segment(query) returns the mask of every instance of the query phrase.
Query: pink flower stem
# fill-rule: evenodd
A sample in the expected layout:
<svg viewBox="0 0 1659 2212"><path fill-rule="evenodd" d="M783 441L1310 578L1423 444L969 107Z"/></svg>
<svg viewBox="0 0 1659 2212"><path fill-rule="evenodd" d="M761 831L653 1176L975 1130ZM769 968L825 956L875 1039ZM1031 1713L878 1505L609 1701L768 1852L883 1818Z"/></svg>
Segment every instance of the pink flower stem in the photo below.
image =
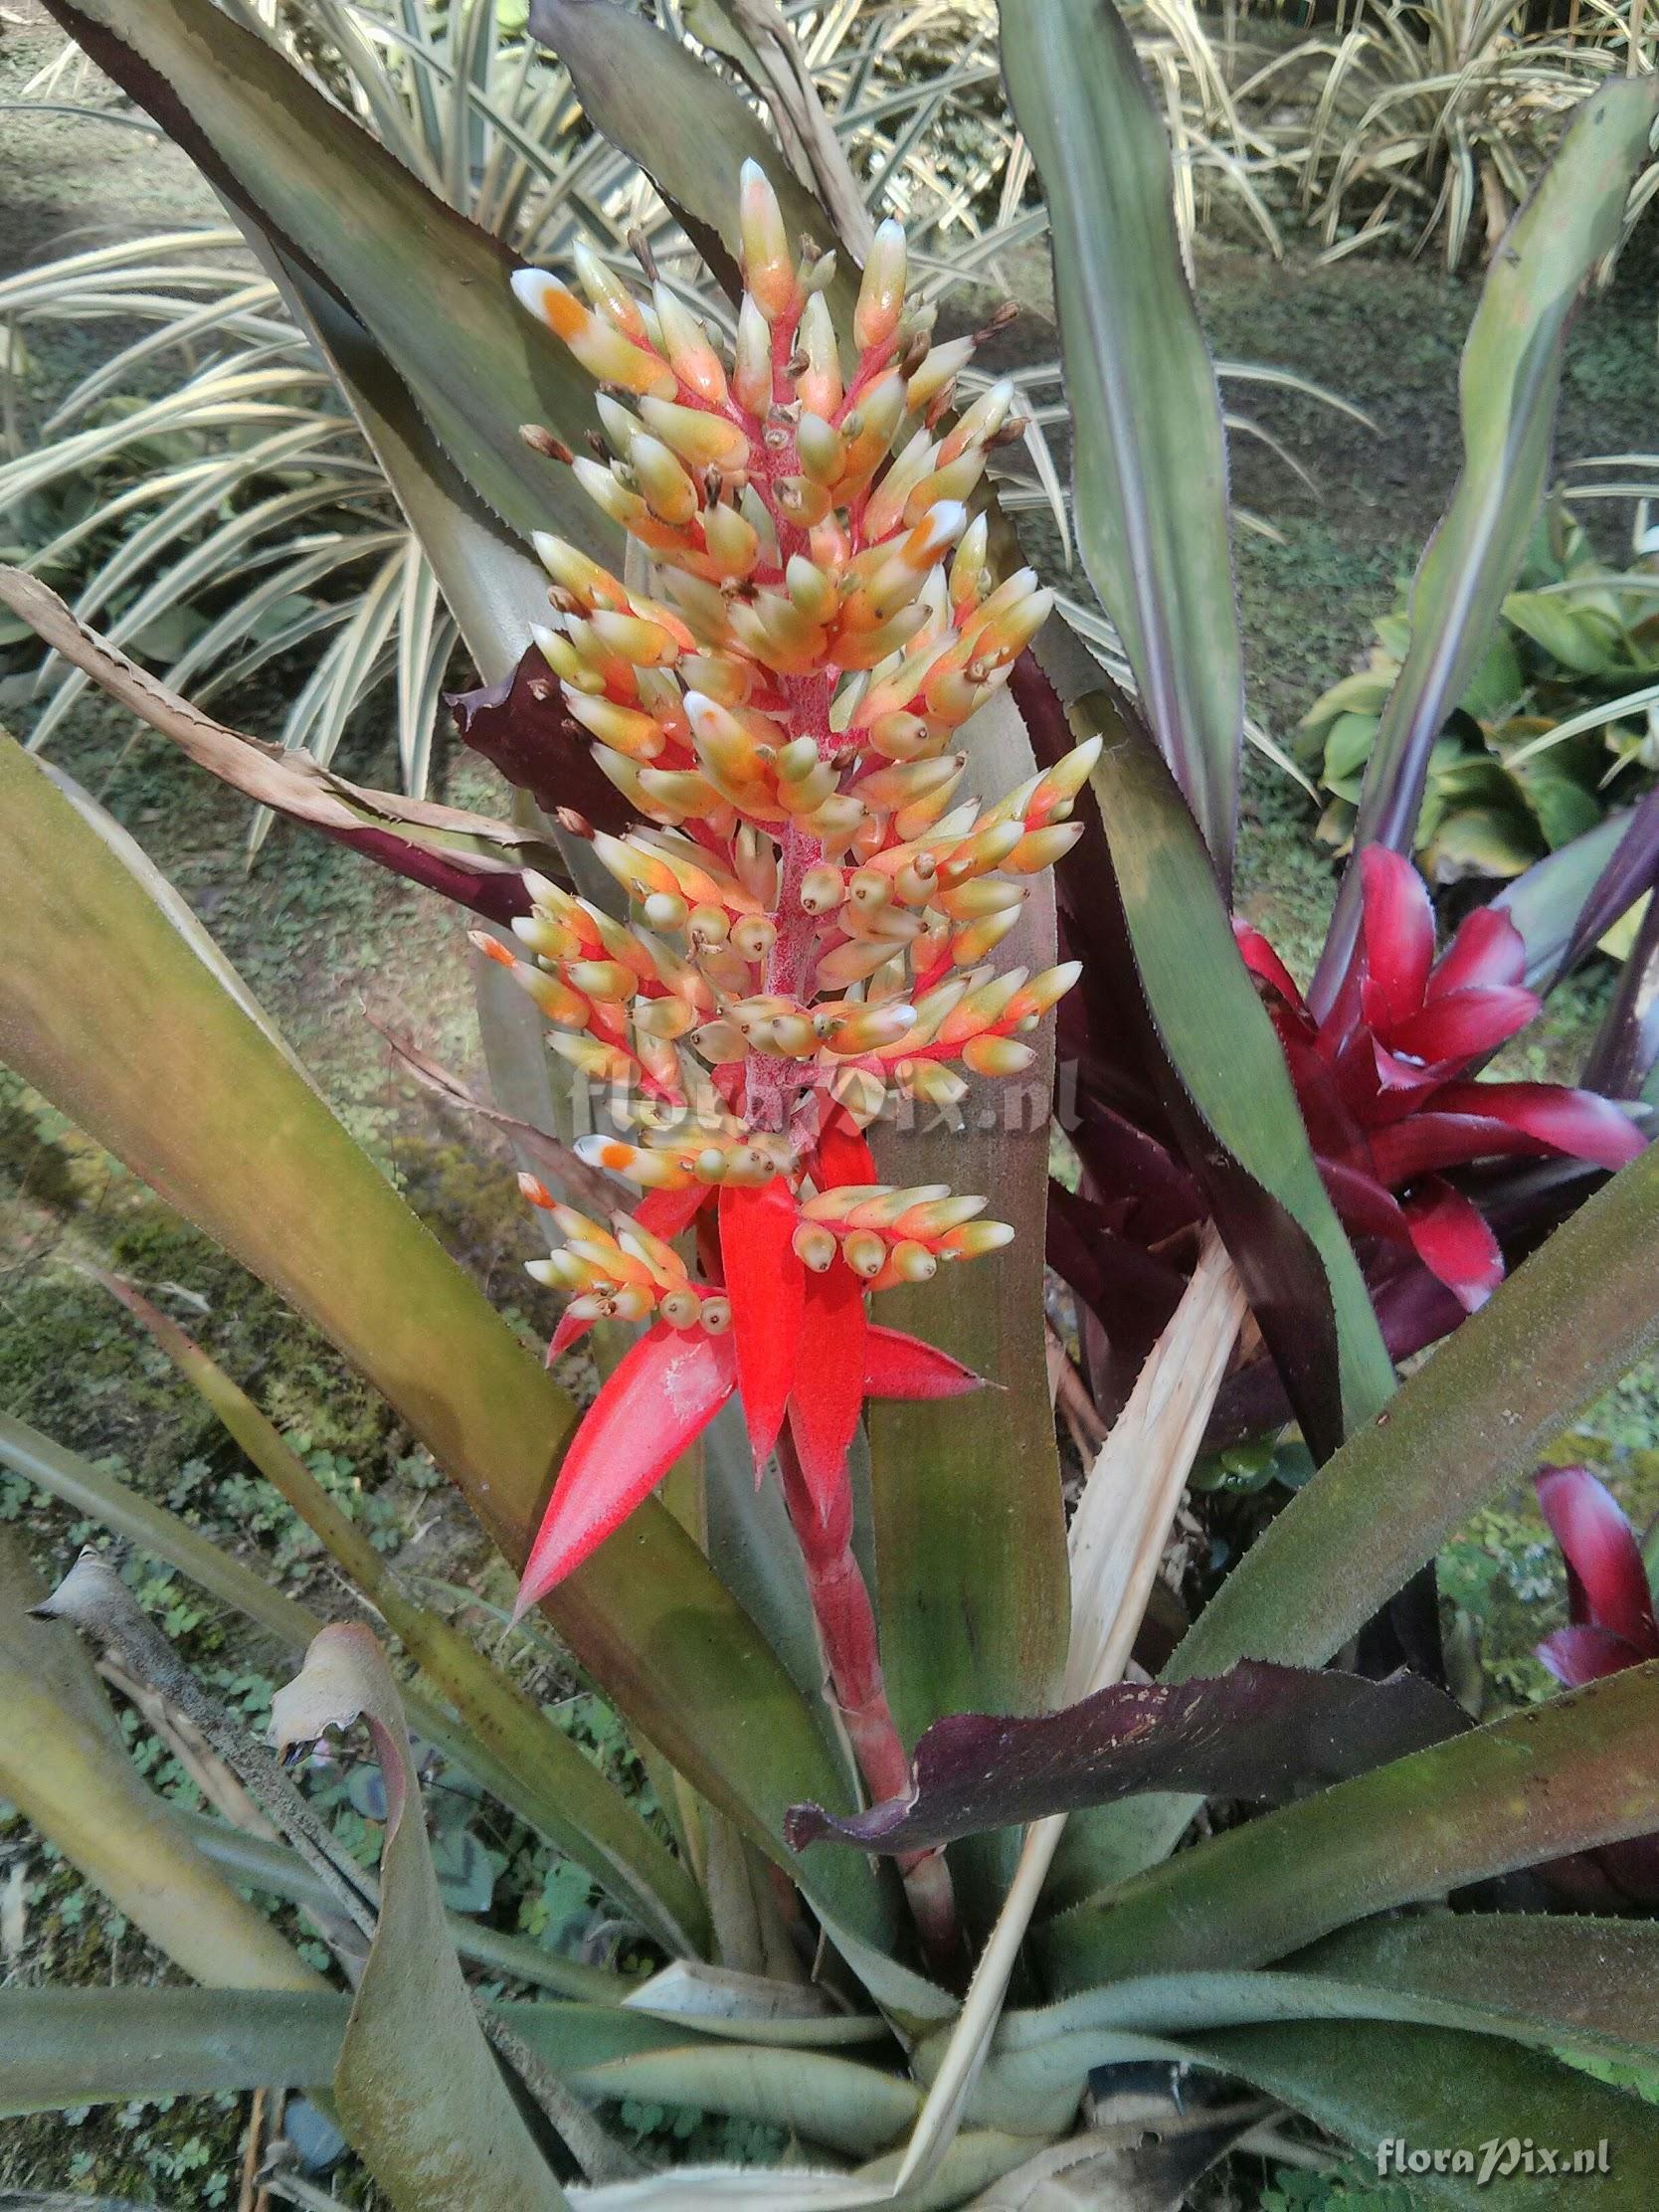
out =
<svg viewBox="0 0 1659 2212"><path fill-rule="evenodd" d="M777 1445L786 1503L800 1547L824 1658L828 1694L839 1711L871 1802L909 1793L910 1762L888 1704L870 1593L851 1548L851 1489L844 1479L827 1518L812 1496L786 1428ZM899 1855L897 1862L923 1947L934 1970L954 1980L962 1945L951 1878L941 1850Z"/></svg>

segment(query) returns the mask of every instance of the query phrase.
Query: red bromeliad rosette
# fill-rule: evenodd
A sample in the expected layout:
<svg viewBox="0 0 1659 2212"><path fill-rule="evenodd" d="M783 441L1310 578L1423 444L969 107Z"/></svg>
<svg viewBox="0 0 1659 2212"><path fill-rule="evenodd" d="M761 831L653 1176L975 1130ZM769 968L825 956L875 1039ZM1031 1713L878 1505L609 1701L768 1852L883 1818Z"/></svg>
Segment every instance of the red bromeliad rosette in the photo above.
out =
<svg viewBox="0 0 1659 2212"><path fill-rule="evenodd" d="M1473 912L1437 961L1432 907L1425 884L1411 863L1382 846L1361 852L1364 911L1359 958L1327 1018L1317 1021L1281 961L1258 931L1235 923L1235 934L1278 1031L1319 1164L1336 1208L1351 1231L1405 1247L1473 1311L1504 1277L1503 1256L1492 1230L1472 1200L1445 1180L1444 1170L1495 1157L1566 1155L1616 1170L1643 1148L1644 1137L1619 1106L1591 1092L1537 1082L1475 1081L1474 1068L1537 1015L1542 1002L1524 986L1525 945L1508 917L1492 907Z"/></svg>
<svg viewBox="0 0 1659 2212"><path fill-rule="evenodd" d="M993 445L1018 433L1011 384L991 384L948 419L974 340L932 345L927 313L906 308L903 228L883 223L865 269L854 318L855 359L843 361L824 293L830 258L795 260L772 188L752 163L742 181L743 297L731 363L669 288L640 298L591 253L576 256L589 305L544 272L520 271L514 289L609 389L598 403L612 455L572 462L587 491L650 556L661 597L645 597L560 540L540 539L556 621L535 637L603 770L643 821L619 837L567 816L634 903L626 924L541 877L526 878L536 911L513 926L529 958L478 942L511 969L551 1023L553 1046L607 1093L615 1136L582 1139L582 1156L646 1193L635 1210L599 1224L525 1180L566 1240L533 1274L572 1293L553 1350L604 1317L651 1324L607 1382L571 1447L530 1558L519 1602L532 1603L617 1528L734 1393L742 1402L759 1479L775 1449L838 1703L872 1789L888 1789L904 1760L882 1690L869 1599L852 1557L847 1451L866 1395L955 1395L978 1379L923 1343L870 1325L866 1297L994 1250L1012 1235L973 1196L879 1184L861 1130L894 1097L951 1106L967 1088L954 1062L992 1078L1030 1066L1029 1034L1075 978L1074 967L998 973L989 957L1017 918L1030 878L1075 841L1071 809L1099 747L1088 743L990 807L957 796L967 763L954 735L1002 684L1052 604L1028 569L999 581L988 565L988 526L967 508ZM942 1866L912 1891L930 1944L950 1943Z"/></svg>

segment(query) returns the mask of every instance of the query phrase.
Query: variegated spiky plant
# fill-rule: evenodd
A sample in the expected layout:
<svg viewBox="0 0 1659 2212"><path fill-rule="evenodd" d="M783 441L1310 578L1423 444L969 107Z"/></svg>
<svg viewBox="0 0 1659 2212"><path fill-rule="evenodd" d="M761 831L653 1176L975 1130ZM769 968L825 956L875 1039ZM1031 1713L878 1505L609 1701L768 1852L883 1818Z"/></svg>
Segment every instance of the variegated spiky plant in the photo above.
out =
<svg viewBox="0 0 1659 2212"><path fill-rule="evenodd" d="M855 362L842 363L825 294L832 258L796 260L772 186L753 163L741 183L745 289L730 370L673 292L657 282L646 305L591 254L577 261L590 305L544 271L516 276L517 294L613 392L600 403L614 458L573 461L589 493L660 567L660 598L631 589L566 542L541 539L557 617L537 640L602 767L650 827L592 842L642 917L628 926L538 876L535 913L513 924L534 964L480 934L552 1022L555 1049L611 1092L613 1116L632 1137L588 1136L578 1149L648 1194L606 1229L524 1181L567 1238L532 1274L573 1293L554 1349L605 1317L654 1321L599 1397L571 1451L523 1580L526 1605L578 1565L647 1493L735 1390L760 1471L776 1446L837 1702L874 1794L904 1787L906 1758L883 1692L869 1597L850 1549L853 1504L845 1459L865 1394L947 1395L975 1379L921 1343L867 1325L864 1296L993 1250L1014 1234L975 1196L881 1185L861 1131L893 1098L951 1106L966 1089L954 1059L987 1077L1020 1073L1034 1056L1022 1039L1074 979L1074 967L996 972L986 958L1019 915L1027 878L1071 847L1071 808L1099 748L1094 740L988 809L953 802L968 762L953 740L1002 683L1051 604L1029 569L997 582L987 564L987 522L968 510L991 445L1012 430L1013 387L994 385L953 423L949 405L974 340L932 344L925 316L906 312L904 229L885 222L865 269L854 318ZM936 1953L953 1940L941 1860L910 1869L918 1918ZM697 1225L695 1274L666 1241Z"/></svg>

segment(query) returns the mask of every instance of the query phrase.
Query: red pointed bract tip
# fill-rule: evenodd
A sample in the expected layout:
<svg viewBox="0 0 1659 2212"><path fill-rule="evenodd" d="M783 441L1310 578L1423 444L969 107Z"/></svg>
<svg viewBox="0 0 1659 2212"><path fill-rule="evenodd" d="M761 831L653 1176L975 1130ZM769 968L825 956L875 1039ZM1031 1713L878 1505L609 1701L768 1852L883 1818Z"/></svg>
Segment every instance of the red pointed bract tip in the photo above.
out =
<svg viewBox="0 0 1659 2212"><path fill-rule="evenodd" d="M682 1452L700 1435L735 1390L735 1366L729 1338L700 1331L677 1331L659 1322L631 1348L586 1415L566 1456L523 1573L513 1618L518 1618L583 1562L648 1496Z"/></svg>

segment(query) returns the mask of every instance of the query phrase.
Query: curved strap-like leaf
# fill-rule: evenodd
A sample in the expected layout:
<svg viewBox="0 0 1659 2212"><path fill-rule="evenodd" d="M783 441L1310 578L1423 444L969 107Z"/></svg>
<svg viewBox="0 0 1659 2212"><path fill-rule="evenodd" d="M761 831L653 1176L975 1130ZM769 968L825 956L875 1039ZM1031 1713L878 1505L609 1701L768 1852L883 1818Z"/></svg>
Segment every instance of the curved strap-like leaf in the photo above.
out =
<svg viewBox="0 0 1659 2212"><path fill-rule="evenodd" d="M697 1952L707 1945L707 1912L693 1879L632 1804L586 1753L450 1622L412 1601L368 1538L344 1515L267 1416L180 1327L119 1278L100 1276L201 1396L249 1458L307 1525L511 1782L513 1807L580 1864L671 1950Z"/></svg>
<svg viewBox="0 0 1659 2212"><path fill-rule="evenodd" d="M286 260L332 292L370 332L462 478L521 538L567 518L590 540L605 531L565 469L528 452L516 434L521 423L549 424L571 445L597 426L592 383L562 346L517 309L507 282L516 258L506 246L444 202L292 66L276 46L207 0L148 0L136 9L119 0L52 0L57 19L111 79L150 111L205 175Z"/></svg>
<svg viewBox="0 0 1659 2212"><path fill-rule="evenodd" d="M1445 2161L1402 2171L1410 2191L1475 2212L1488 2212L1494 2201L1544 2212L1580 2204L1611 2212L1651 2202L1659 2171L1659 2116L1650 2104L1538 2053L1488 2038L1442 2029L1349 2020L1240 2027L1183 2040L1170 2054L1242 2079L1311 2118L1352 2146L1376 2173L1386 2144L1389 2176L1402 2177L1401 2159L1411 2150L1446 2151ZM1553 2172L1535 2154L1530 2171L1524 2161L1529 2141L1565 2157Z"/></svg>
<svg viewBox="0 0 1659 2212"><path fill-rule="evenodd" d="M298 1076L27 756L8 740L0 748L0 1057L315 1323L380 1388L458 1486L513 1565L521 1561L577 1410ZM845 1803L838 1768L815 1717L690 1539L651 1504L554 1594L548 1614L623 1713L763 1848L776 1856L787 1804L810 1794ZM868 1867L844 1855L804 1877L826 1915L878 1963L893 1930L891 1900Z"/></svg>
<svg viewBox="0 0 1659 2212"><path fill-rule="evenodd" d="M1356 854L1375 841L1408 854L1417 821L1431 747L1487 648L1500 605L1521 563L1545 488L1568 315L1589 273L1616 242L1629 187L1644 157L1659 104L1659 80L1633 76L1605 88L1579 108L1538 185L1493 256L1463 356L1460 390L1465 461L1450 503L1419 566L1411 597L1409 646L1371 747L1354 838ZM1353 955L1360 919L1360 870L1349 865L1309 1001L1318 1015L1328 1012Z"/></svg>
<svg viewBox="0 0 1659 2212"><path fill-rule="evenodd" d="M529 2212L568 2212L568 2203L538 2149L495 2063L455 1952L431 1855L419 1782L397 1688L375 1637L363 1623L331 1623L314 1639L300 1672L273 1700L272 1729L278 1754L366 1721L383 1777L386 1799L378 1917L334 2071L334 2091L346 2134L398 2212L471 2212L489 2202L522 2206Z"/></svg>
<svg viewBox="0 0 1659 2212"><path fill-rule="evenodd" d="M646 173L686 228L716 276L731 288L741 252L738 219L740 169L751 158L765 170L780 198L790 233L837 252L837 269L828 293L838 326L848 332L858 284L857 263L839 242L825 208L791 173L778 148L741 94L672 36L615 0L530 0L529 31L564 63L588 118L601 133Z"/></svg>
<svg viewBox="0 0 1659 2212"><path fill-rule="evenodd" d="M207 1984L309 1993L323 1987L321 1977L299 1958L276 1929L198 1853L177 1810L152 1792L133 1764L92 1666L71 1628L30 1618L28 1609L45 1596L14 1532L0 1528L0 1789L46 1841L58 1849L186 1973ZM0 2100L16 2093L12 2046L0 2068Z"/></svg>
<svg viewBox="0 0 1659 2212"><path fill-rule="evenodd" d="M1130 1976L1041 2009L1006 2015L994 2045L991 2071L1003 2097L1041 2093L1114 2058L1124 2031L1177 2035L1273 2020L1374 2019L1461 2029L1587 2056L1648 2066L1659 2053L1659 1928L1639 1922L1511 1913L1456 1914L1437 1910L1418 1916L1379 1918L1345 1931L1267 1969Z"/></svg>
<svg viewBox="0 0 1659 2212"><path fill-rule="evenodd" d="M1039 1937L1056 1989L1072 1990L1130 1974L1263 1964L1365 1917L1560 1856L1650 1831L1659 1799L1659 1662L1649 1662L1448 1741L1208 1840L1058 1918Z"/></svg>
<svg viewBox="0 0 1659 2212"><path fill-rule="evenodd" d="M364 789L319 766L308 753L281 748L231 730L179 696L79 621L52 591L24 570L0 567L0 603L24 619L51 647L92 677L105 693L181 749L193 762L256 803L315 829L367 857L499 923L530 911L523 871L560 865L558 852L536 833L430 801Z"/></svg>
<svg viewBox="0 0 1659 2212"><path fill-rule="evenodd" d="M1125 646L1149 724L1199 824L1223 881L1230 876L1243 721L1242 659L1228 537L1225 446L1218 389L1184 267L1174 211L1172 161L1166 126L1147 87L1129 34L1112 0L1002 0L1002 52L1011 100L1044 186L1049 216L1057 305L1074 439L1075 523L1085 567Z"/></svg>
<svg viewBox="0 0 1659 2212"><path fill-rule="evenodd" d="M886 1679L899 1729L909 1743L942 1715L969 1707L1031 1713L1054 1702L1068 1645L1070 1583L1041 1326L1053 1022L1044 1019L1032 1069L1012 1080L974 1079L959 1111L871 1132L881 1175L901 1187L937 1183L988 1198L991 1215L1015 1225L1016 1239L983 1266L957 1271L943 1297L935 1284L885 1293L881 1320L931 1342L997 1386L952 1403L871 1402L866 1415L871 1454L876 1598ZM1032 775L1036 763L1013 703L1002 698L973 718L964 734L975 790L994 799ZM1054 960L1053 902L1047 878L1035 878L1031 899L998 957L1035 972ZM962 1871L972 1910L994 1920L1011 1862L1008 1838L971 1849Z"/></svg>

